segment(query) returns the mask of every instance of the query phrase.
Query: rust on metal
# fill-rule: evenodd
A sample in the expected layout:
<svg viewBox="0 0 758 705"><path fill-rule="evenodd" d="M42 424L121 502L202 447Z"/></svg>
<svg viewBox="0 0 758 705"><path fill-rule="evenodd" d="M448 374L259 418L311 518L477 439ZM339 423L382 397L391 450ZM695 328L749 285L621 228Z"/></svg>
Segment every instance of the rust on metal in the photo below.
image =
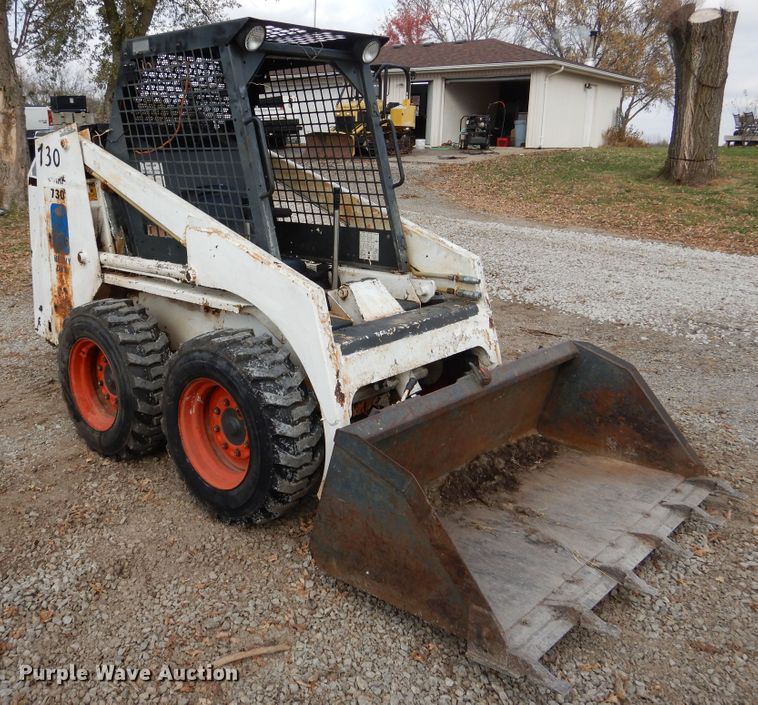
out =
<svg viewBox="0 0 758 705"><path fill-rule="evenodd" d="M61 191L61 200L52 202L49 206L49 216L47 220L49 248L52 254L52 264L54 268L54 277L52 283L52 296L51 300L52 310L53 328L56 333L62 329L64 321L72 309L73 303L73 295L71 265L71 256L69 236L67 210L65 202L65 192Z"/></svg>
<svg viewBox="0 0 758 705"><path fill-rule="evenodd" d="M525 675L561 693L570 687L540 663L540 657L576 624L606 633L617 633L589 611L620 583L646 595L655 591L632 571L656 547L674 550L667 535L694 509L712 489L686 479L706 475L704 467L632 365L592 346L567 341L492 370L492 381L484 387L470 374L452 385L394 406L339 430L311 540L313 558L327 572L466 640L471 659L513 675ZM538 469L521 473L517 482L482 485L462 502L436 502L435 493L454 472L471 472L471 461L493 449L535 443L549 442L550 453L540 453ZM526 466L534 460L533 454L515 451L507 457Z"/></svg>
<svg viewBox="0 0 758 705"><path fill-rule="evenodd" d="M335 386L335 393L334 391L336 401L339 406L344 406L346 401L346 397L342 389L342 385L340 380L338 379Z"/></svg>

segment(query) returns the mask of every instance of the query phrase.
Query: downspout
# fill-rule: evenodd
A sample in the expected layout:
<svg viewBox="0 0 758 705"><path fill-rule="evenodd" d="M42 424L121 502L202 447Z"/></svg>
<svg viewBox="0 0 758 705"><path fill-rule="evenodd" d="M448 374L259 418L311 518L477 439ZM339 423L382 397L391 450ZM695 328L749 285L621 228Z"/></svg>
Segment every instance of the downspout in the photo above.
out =
<svg viewBox="0 0 758 705"><path fill-rule="evenodd" d="M547 91L549 79L563 72L566 66L561 66L558 70L546 76L545 81L545 86L543 96L543 101L541 121L539 145L539 149L543 149L544 131L544 127L546 115L547 99Z"/></svg>

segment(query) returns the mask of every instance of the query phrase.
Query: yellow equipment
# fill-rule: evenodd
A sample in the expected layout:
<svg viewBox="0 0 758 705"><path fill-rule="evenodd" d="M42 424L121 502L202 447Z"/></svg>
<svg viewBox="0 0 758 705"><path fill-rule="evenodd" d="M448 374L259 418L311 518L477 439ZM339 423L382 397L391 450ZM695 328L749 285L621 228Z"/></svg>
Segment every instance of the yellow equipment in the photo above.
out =
<svg viewBox="0 0 758 705"><path fill-rule="evenodd" d="M411 73L407 67L389 64L382 64L373 71L374 83L377 89L377 99L376 104L389 154L398 151L402 154L411 153L414 144L416 120L416 106L411 103L410 95L411 85ZM373 148L366 129L366 105L362 98L355 97L348 100L341 100L335 107L335 132L351 136L351 145L355 153L364 152L372 153ZM405 96L400 103L388 101L389 85L389 73L390 69L399 69L405 74Z"/></svg>

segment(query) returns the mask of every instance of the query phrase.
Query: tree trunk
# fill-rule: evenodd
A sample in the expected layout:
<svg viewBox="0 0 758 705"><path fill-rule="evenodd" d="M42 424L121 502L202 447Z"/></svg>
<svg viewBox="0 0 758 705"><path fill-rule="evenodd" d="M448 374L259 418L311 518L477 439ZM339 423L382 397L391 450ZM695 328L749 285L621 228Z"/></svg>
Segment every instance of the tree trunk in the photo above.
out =
<svg viewBox="0 0 758 705"><path fill-rule="evenodd" d="M104 109L109 119L121 58L122 45L127 39L146 35L150 27L159 0L130 0L123 5L123 12L119 12L119 7L114 0L102 0L100 13L106 30L106 41L109 45L110 55L106 60L106 64L101 70L101 76L105 84Z"/></svg>
<svg viewBox="0 0 758 705"><path fill-rule="evenodd" d="M707 9L695 10L694 4L689 4L669 17L668 31L676 75L674 119L668 157L662 173L675 182L689 185L704 183L716 177L718 172L718 156L719 134L729 55L737 14L719 9Z"/></svg>
<svg viewBox="0 0 758 705"><path fill-rule="evenodd" d="M28 152L26 143L23 89L17 72L9 38L7 16L8 4L7 0L0 0L0 70L0 207L8 209L25 203L26 191L26 176L28 168Z"/></svg>

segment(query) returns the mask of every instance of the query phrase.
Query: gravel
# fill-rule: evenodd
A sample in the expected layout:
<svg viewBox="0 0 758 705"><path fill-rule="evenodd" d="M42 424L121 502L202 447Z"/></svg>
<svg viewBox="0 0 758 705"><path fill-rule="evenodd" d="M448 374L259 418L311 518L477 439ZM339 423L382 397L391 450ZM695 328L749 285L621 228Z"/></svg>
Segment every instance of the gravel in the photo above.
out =
<svg viewBox="0 0 758 705"><path fill-rule="evenodd" d="M750 504L710 502L708 510L728 519L721 529L690 520L674 539L695 552L690 559L655 553L638 571L660 593L656 599L618 590L598 607L599 616L622 629L620 641L575 630L545 656L544 664L574 684L565 698L528 682L501 676L466 659L464 643L325 575L316 568L307 549L316 503L268 527L244 528L216 523L190 499L165 454L126 464L105 460L88 451L75 435L55 382L55 352L31 331L31 290L25 285L0 287L3 322L0 331L0 406L5 418L0 440L0 703L178 703L182 705L300 703L431 704L682 703L707 705L753 703L755 690L756 516ZM469 213L446 210L429 194L415 197L410 215L484 254L495 299L494 314L508 358L564 338L586 338L633 361L711 469L754 498L756 459L755 260L590 234L568 233L502 222L487 225ZM239 682L31 683L18 680L19 664L59 667L71 663L93 671L100 662L132 667L195 666L257 645L288 644L287 651L238 662Z"/></svg>
<svg viewBox="0 0 758 705"><path fill-rule="evenodd" d="M639 241L603 234L441 216L408 208L404 213L424 226L479 254L485 263L489 292L505 301L516 301L583 316L595 322L632 324L684 337L705 344L716 341L758 343L758 269L755 257L724 254L649 241Z"/></svg>

